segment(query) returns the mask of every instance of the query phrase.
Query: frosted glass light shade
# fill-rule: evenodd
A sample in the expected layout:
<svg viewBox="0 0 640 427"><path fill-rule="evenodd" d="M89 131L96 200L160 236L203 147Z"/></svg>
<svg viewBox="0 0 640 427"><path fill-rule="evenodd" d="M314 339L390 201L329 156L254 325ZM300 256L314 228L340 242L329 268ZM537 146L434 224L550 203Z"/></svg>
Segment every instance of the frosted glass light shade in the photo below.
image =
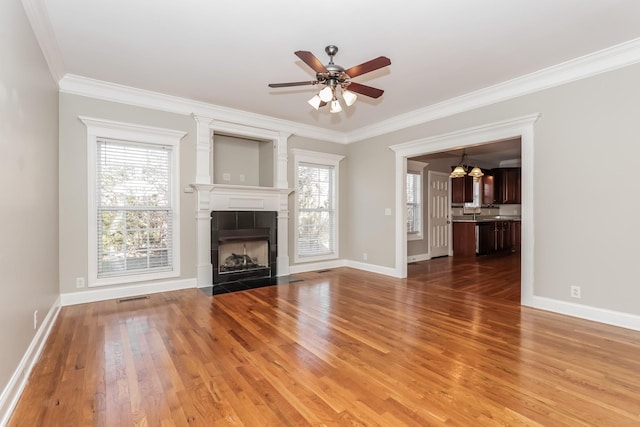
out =
<svg viewBox="0 0 640 427"><path fill-rule="evenodd" d="M330 86L326 86L325 88L320 91L318 95L323 102L328 102L332 100L334 96L333 95L333 91L331 87Z"/></svg>
<svg viewBox="0 0 640 427"><path fill-rule="evenodd" d="M315 96L311 98L308 102L314 109L318 110L320 105L322 101L319 95L315 95Z"/></svg>
<svg viewBox="0 0 640 427"><path fill-rule="evenodd" d="M455 178L457 178L462 177L466 175L466 173L463 168L463 167L459 165L451 172L450 177Z"/></svg>
<svg viewBox="0 0 640 427"><path fill-rule="evenodd" d="M331 102L330 111L332 113L338 113L342 111L342 108L338 100L336 99L335 99Z"/></svg>
<svg viewBox="0 0 640 427"><path fill-rule="evenodd" d="M354 104L357 98L356 94L352 92L347 90L343 90L342 92L342 96L347 106L350 106Z"/></svg>
<svg viewBox="0 0 640 427"><path fill-rule="evenodd" d="M469 172L469 175L475 178L480 178L478 177L484 176L484 174L480 168L476 166Z"/></svg>

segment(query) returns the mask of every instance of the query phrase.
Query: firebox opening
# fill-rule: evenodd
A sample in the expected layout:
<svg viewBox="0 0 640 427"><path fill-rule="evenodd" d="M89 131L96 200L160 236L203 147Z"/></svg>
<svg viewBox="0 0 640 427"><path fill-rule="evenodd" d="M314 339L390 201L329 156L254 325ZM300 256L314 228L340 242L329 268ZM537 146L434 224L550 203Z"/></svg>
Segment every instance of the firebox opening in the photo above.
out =
<svg viewBox="0 0 640 427"><path fill-rule="evenodd" d="M277 252L278 248L277 233L277 213L273 211L211 211L211 249L212 281L214 286L225 283L235 283L251 280L277 277Z"/></svg>
<svg viewBox="0 0 640 427"><path fill-rule="evenodd" d="M231 242L220 242L218 250L219 260L219 274L225 274L249 271L269 268L269 245L267 240L255 240L253 241Z"/></svg>

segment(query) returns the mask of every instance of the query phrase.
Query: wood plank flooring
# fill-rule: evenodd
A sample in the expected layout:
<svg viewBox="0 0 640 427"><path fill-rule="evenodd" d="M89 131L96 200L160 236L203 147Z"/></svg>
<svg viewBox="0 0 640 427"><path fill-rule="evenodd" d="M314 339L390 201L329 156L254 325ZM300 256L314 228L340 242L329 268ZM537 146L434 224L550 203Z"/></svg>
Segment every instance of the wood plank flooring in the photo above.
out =
<svg viewBox="0 0 640 427"><path fill-rule="evenodd" d="M198 289L152 294L149 299L122 303L111 301L64 307L10 422L10 426L415 426L445 425L462 426L640 426L640 333L519 306L519 259L518 255L461 262L446 258L409 265L409 279L396 279L346 268L297 275L305 281L209 297Z"/></svg>

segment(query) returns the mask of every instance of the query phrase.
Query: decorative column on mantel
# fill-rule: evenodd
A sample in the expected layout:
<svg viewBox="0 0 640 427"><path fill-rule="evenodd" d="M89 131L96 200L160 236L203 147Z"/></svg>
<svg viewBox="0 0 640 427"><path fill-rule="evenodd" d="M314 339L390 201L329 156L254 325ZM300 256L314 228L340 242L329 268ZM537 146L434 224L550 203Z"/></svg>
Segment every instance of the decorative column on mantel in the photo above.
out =
<svg viewBox="0 0 640 427"><path fill-rule="evenodd" d="M211 286L213 277L210 255L211 246L210 237L210 213L214 210L245 210L249 211L262 210L277 211L278 233L277 276L289 275L288 238L288 223L289 217L288 196L293 190L288 188L287 171L287 141L291 134L220 121L193 114L196 125L196 167L195 182L190 185L197 190L197 283L199 287ZM273 141L274 154L273 169L273 187L245 186L213 183L213 137L216 132L244 137L251 139Z"/></svg>

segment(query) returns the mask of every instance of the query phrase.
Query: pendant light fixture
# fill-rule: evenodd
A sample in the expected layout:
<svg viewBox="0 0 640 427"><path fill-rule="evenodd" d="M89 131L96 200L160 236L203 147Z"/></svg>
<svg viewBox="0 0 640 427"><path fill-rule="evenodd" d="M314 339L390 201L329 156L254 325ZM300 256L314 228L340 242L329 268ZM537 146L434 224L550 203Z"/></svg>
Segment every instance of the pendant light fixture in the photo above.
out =
<svg viewBox="0 0 640 427"><path fill-rule="evenodd" d="M458 164L451 173L450 176L452 178L457 178L464 177L467 173L466 167L471 163L466 153L465 149L464 149L460 160ZM472 177L475 182L479 181L479 177L484 176L484 174L480 168L475 165L467 174Z"/></svg>

